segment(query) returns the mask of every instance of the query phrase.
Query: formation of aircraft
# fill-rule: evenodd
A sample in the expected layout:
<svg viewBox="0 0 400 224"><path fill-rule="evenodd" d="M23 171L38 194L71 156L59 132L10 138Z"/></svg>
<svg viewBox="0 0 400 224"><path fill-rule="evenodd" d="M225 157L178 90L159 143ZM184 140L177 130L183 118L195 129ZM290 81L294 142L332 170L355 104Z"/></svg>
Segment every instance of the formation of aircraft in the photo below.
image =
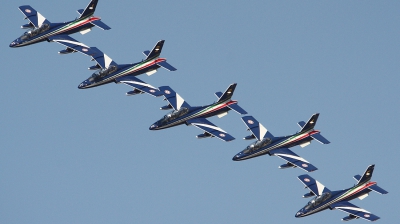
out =
<svg viewBox="0 0 400 224"><path fill-rule="evenodd" d="M233 161L240 161L264 155L277 156L287 161L287 163L280 166L281 169L293 167L298 167L308 172L312 172L318 169L306 160L294 153L289 148L299 145L304 147L310 144L313 139L323 144L329 144L330 142L322 136L318 130L313 130L320 113L316 113L311 116L307 123L303 121L297 122L301 129L301 130L295 134L287 136L277 137L273 136L267 129L252 116L245 116L241 118L252 134L244 138L246 140L257 139L256 141L248 146L242 151L237 154L233 157Z"/></svg>
<svg viewBox="0 0 400 224"><path fill-rule="evenodd" d="M95 72L78 86L79 89L85 89L107 84L112 82L125 84L134 87L133 91L128 92L127 95L134 95L142 93L147 93L156 97L162 95L158 89L150 85L135 77L145 73L149 76L157 72L158 68L162 67L170 71L175 71L176 69L167 62L165 58L160 58L160 56L165 40L159 40L151 51L146 50L142 53L147 57L140 62L129 64L118 64L108 56L97 48L95 47L89 47L69 37L62 37L64 38L53 39L53 41L66 46L69 53L75 52L79 52L92 57L92 60L96 61L96 65L89 67L88 70L100 70L99 72ZM62 54L65 52L58 52Z"/></svg>
<svg viewBox="0 0 400 224"><path fill-rule="evenodd" d="M21 26L22 29L30 29L8 45L13 48L26 46L44 41L50 42L54 39L63 38L68 37L68 35L79 32L82 34L85 34L90 31L92 27L96 26L104 30L112 29L102 22L99 17L93 16L98 2L98 0L91 0L87 7L84 9L80 9L77 11L80 16L76 19L71 21L58 23L52 23L43 16L29 5L20 6L19 8L21 12L25 15L25 19L29 19L29 23Z"/></svg>
<svg viewBox="0 0 400 224"><path fill-rule="evenodd" d="M347 221L360 218L370 221L375 221L379 219L379 217L364 209L357 207L348 201L358 198L362 200L368 196L371 191L374 191L380 194L387 194L388 192L378 186L376 182L370 181L372 176L375 165L370 165L362 176L356 174L354 178L358 183L352 187L343 190L335 191L331 191L319 182L308 175L301 175L297 178L311 191L303 196L305 198L316 196L311 201L296 213L295 217L299 218L317 213L318 212L328 209L332 210L336 209L350 214L341 220L343 221Z"/></svg>
<svg viewBox="0 0 400 224"><path fill-rule="evenodd" d="M60 54L68 54L78 52L91 57L96 64L87 69L92 70L99 70L78 85L78 89L86 89L110 83L123 83L134 88L125 94L132 95L146 93L156 97L163 96L169 104L160 108L162 110L173 110L151 125L149 130L160 130L184 124L195 126L204 132L195 137L200 138L216 137L224 141L231 141L235 138L219 127L210 122L207 118L213 116L224 117L231 109L242 115L247 115L246 111L239 106L237 101L231 99L237 85L236 83L231 84L225 92L215 92L218 100L211 104L203 106L191 106L169 86L154 87L135 77L142 74L152 75L161 67L169 71L177 70L160 56L165 40L159 40L151 51L147 50L142 53L147 57L140 62L129 64L118 64L108 56L97 48L88 46L76 40L68 35L78 32L84 34L90 31L92 27L96 26L104 30L112 29L94 15L98 0L91 0L86 8L78 10L79 17L72 21L61 23L52 23L29 5L20 6L19 9L30 22L20 27L29 30L12 42L9 46L13 48L21 47L45 41L59 43L67 48L58 52ZM318 170L315 166L303 158L294 153L290 148L298 145L304 147L310 144L313 139L323 144L331 143L319 133L321 132L314 129L320 113L315 113L307 122L299 121L300 131L292 135L276 137L252 116L248 115L241 118L252 134L243 139L248 140L257 140L233 157L234 162L253 158L264 155L278 156L287 162L278 168L298 167L308 172ZM379 217L350 203L349 201L358 198L362 200L372 191L382 194L389 193L370 180L374 169L374 165L370 165L362 176L354 175L357 184L350 188L337 191L331 191L323 185L308 175L301 175L297 178L311 191L302 197L306 198L315 196L310 202L296 213L295 217L300 218L328 209L337 209L350 214L341 220L346 221L362 218L371 221L377 221Z"/></svg>
<svg viewBox="0 0 400 224"><path fill-rule="evenodd" d="M216 137L224 141L230 141L236 139L223 130L206 119L207 118L213 116L223 117L227 114L229 110L233 110L240 114L247 114L247 112L238 105L236 101L231 99L237 84L235 83L230 85L224 93L220 92L215 93L218 99L218 101L208 105L202 106L191 106L178 94L168 86L159 87L160 90L169 104L160 108L163 110L173 109L174 110L150 126L149 130L159 130L183 124L192 125L203 130L205 132L196 136L198 138Z"/></svg>

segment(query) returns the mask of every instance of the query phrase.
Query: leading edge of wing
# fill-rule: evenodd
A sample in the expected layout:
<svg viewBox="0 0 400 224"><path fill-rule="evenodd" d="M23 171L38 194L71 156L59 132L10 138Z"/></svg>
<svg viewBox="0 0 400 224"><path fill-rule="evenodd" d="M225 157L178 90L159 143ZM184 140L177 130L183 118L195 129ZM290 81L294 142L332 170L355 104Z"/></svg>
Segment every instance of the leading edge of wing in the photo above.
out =
<svg viewBox="0 0 400 224"><path fill-rule="evenodd" d="M139 93L139 92L143 93L143 92L151 95L157 97L161 96L162 94L158 89L137 78L133 76L122 76L124 77L117 78L115 81L118 83L122 83L133 87L134 89L133 93ZM129 93L128 91L127 95L134 95L132 94L128 94Z"/></svg>
<svg viewBox="0 0 400 224"><path fill-rule="evenodd" d="M299 156L289 149L287 148L280 148L269 151L272 156L273 155L277 156L285 160L301 169L306 170L304 171L311 172L317 170L317 168L313 165L303 158Z"/></svg>
<svg viewBox="0 0 400 224"><path fill-rule="evenodd" d="M194 118L196 119L191 119L187 121L188 126L189 125L192 125L212 135L213 136L218 138L224 141L231 141L235 139L235 138L222 129L212 123L206 119L204 118Z"/></svg>

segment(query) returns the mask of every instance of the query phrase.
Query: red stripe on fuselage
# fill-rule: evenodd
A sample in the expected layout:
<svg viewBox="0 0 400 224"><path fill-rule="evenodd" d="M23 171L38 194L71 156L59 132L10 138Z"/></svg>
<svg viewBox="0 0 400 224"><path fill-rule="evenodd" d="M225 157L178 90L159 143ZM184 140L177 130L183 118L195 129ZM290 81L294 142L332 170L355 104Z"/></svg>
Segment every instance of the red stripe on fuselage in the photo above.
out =
<svg viewBox="0 0 400 224"><path fill-rule="evenodd" d="M228 106L232 104L236 103L238 102L233 100L231 101L230 101L221 105L218 107L202 115L205 115L216 111Z"/></svg>

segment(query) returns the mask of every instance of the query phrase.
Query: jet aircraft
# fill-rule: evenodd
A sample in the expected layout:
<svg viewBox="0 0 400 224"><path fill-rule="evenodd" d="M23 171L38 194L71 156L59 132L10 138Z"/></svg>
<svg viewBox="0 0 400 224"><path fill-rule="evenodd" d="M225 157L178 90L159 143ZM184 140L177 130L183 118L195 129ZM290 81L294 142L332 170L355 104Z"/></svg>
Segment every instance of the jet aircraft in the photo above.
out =
<svg viewBox="0 0 400 224"><path fill-rule="evenodd" d="M374 191L381 194L387 194L388 192L378 186L376 182L370 181L375 165L369 165L363 176L355 175L354 178L357 182L353 187L337 191L331 191L319 182L308 175L301 175L297 177L311 192L302 196L305 198L316 196L310 202L296 213L295 217L299 218L306 216L311 215L329 208L330 210L337 209L349 213L349 215L343 218L342 221L348 221L360 218L370 221L375 221L379 219L379 217L369 212L350 203L349 201L358 198L361 200L367 197L371 191Z"/></svg>
<svg viewBox="0 0 400 224"><path fill-rule="evenodd" d="M275 137L260 123L252 116L245 116L241 118L245 124L252 133L251 135L244 138L245 140L258 139L256 141L240 152L233 157L233 161L240 161L256 157L267 154L271 156L277 156L287 161L287 163L280 166L281 169L292 167L298 167L308 172L312 172L318 169L306 160L294 153L289 148L299 145L302 147L309 145L313 139L314 139L323 144L329 144L330 142L322 136L318 130L313 130L320 113L316 113L309 119L307 123L303 121L297 122L301 129L301 130L295 134L281 137Z"/></svg>
<svg viewBox="0 0 400 224"><path fill-rule="evenodd" d="M54 41L67 47L67 53L79 52L92 57L92 60L96 61L96 65L89 67L88 70L101 70L98 72L93 74L78 86L79 89L86 89L113 82L118 83L123 83L134 87L133 91L127 92L127 95L134 95L143 93L147 93L154 96L161 96L162 94L157 88L150 85L135 77L136 76L145 73L149 76L157 72L158 68L162 67L170 71L174 71L177 69L167 63L165 58L159 58L165 41L161 40L157 42L154 48L150 51L147 50L142 53L147 57L140 62L131 64L118 64L96 47L89 47L77 41L72 40L70 37L61 37L63 38L54 39ZM60 51L59 54L65 54L65 51Z"/></svg>
<svg viewBox="0 0 400 224"><path fill-rule="evenodd" d="M168 86L159 87L160 90L169 104L160 108L162 110L174 109L174 110L150 126L149 130L159 130L183 124L192 125L203 130L205 132L196 136L197 138L216 137L224 141L230 141L236 139L229 134L206 119L208 117L214 116L216 115L221 118L227 114L229 110L233 110L241 114L248 114L245 110L238 106L237 101L231 99L237 84L235 83L230 85L224 93L220 92L215 93L218 99L218 101L208 105L202 106L190 106L184 99Z"/></svg>
<svg viewBox="0 0 400 224"><path fill-rule="evenodd" d="M112 29L102 22L99 17L93 16L98 2L98 0L91 0L87 7L84 9L80 9L77 11L80 16L76 19L68 22L60 23L52 23L43 16L29 5L20 6L19 8L20 10L30 22L27 24L21 26L22 29L31 29L13 41L9 46L13 48L26 46L32 44L44 41L53 41L53 39L65 38L69 35L78 32L84 34L90 31L93 26L96 26L104 30Z"/></svg>

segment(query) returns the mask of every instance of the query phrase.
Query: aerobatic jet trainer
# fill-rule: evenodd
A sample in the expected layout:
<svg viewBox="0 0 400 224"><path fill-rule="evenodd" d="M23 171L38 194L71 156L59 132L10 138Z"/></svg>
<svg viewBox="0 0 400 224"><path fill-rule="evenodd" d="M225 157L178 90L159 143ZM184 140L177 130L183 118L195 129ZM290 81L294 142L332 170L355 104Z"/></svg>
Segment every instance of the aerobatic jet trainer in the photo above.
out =
<svg viewBox="0 0 400 224"><path fill-rule="evenodd" d="M175 71L176 69L168 63L165 58L159 58L165 41L161 40L157 42L154 48L150 51L147 50L142 53L147 57L140 62L131 64L118 64L96 47L89 47L77 41L73 41L69 38L60 38L56 40L56 42L67 47L67 49L59 52L61 54L65 54L66 50L68 53L79 52L92 57L92 60L96 61L96 65L89 67L88 70L101 70L98 72L93 74L78 86L79 89L85 89L107 84L112 82L119 83L123 83L134 88L133 91L127 92L127 95L134 95L142 93L147 93L154 96L161 96L162 94L157 88L150 85L135 77L136 76L145 73L149 76L157 72L158 68L162 67L170 71Z"/></svg>
<svg viewBox="0 0 400 224"><path fill-rule="evenodd" d="M388 192L378 186L376 182L370 182L374 168L374 165L370 165L362 176L355 174L354 179L358 182L353 187L337 191L331 191L319 182L308 175L301 175L297 177L311 192L302 196L305 198L316 196L310 202L296 213L295 217L299 218L317 213L318 212L328 209L332 210L337 209L347 213L349 213L349 215L343 218L342 221L348 221L360 218L370 221L375 221L379 219L379 217L369 212L350 203L349 201L358 198L361 200L367 197L372 190L380 194L387 194Z"/></svg>
<svg viewBox="0 0 400 224"><path fill-rule="evenodd" d="M298 133L292 135L280 137L275 137L260 123L252 116L245 116L241 118L245 124L252 133L251 135L244 138L245 140L258 139L241 152L240 152L233 157L233 161L240 161L256 157L267 154L271 156L277 156L287 161L287 163L280 166L281 169L293 167L298 167L308 172L312 172L318 169L306 160L294 153L289 148L299 145L302 147L309 145L313 139L323 144L329 144L330 142L322 136L318 130L313 130L320 113L316 113L309 119L307 123L303 121L297 122L301 129Z"/></svg>
<svg viewBox="0 0 400 224"><path fill-rule="evenodd" d="M93 16L98 2L98 0L92 0L85 9L80 9L77 11L80 16L76 19L72 21L66 22L56 23L52 23L43 16L29 5L20 6L19 8L20 10L30 22L27 24L21 26L22 29L31 29L13 41L9 46L15 48L29 45L44 41L52 42L55 39L63 38L64 39L69 38L76 41L68 36L69 35L78 32L84 34L90 31L93 26L96 26L104 30L112 29L102 22L99 17Z"/></svg>
<svg viewBox="0 0 400 224"><path fill-rule="evenodd" d="M159 87L160 90L169 104L160 108L162 110L174 109L173 111L162 118L149 127L150 130L159 130L183 124L192 125L203 130L205 132L196 136L197 138L216 137L224 141L230 141L236 139L225 131L215 125L205 118L217 115L220 118L228 114L228 110L233 110L241 114L247 114L247 112L239 106L237 105L237 101L231 99L237 84L235 83L230 85L224 93L220 92L215 93L218 99L218 101L212 104L204 106L190 106L184 99L168 86Z"/></svg>

